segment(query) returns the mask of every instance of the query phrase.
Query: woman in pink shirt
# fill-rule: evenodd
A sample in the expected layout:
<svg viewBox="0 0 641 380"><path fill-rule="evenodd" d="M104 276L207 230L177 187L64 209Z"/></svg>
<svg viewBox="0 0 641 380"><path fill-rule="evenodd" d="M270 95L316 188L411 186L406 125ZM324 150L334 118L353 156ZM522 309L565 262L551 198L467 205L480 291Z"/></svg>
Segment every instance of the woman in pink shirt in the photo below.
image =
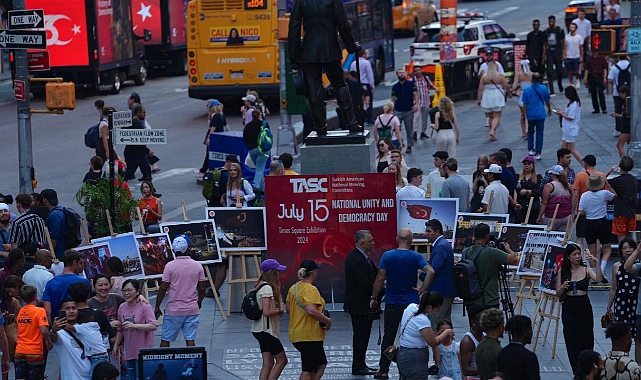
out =
<svg viewBox="0 0 641 380"><path fill-rule="evenodd" d="M157 321L154 315L152 307L149 303L144 303L139 300L140 292L140 284L138 280L132 279L128 279L123 283L122 292L126 302L120 305L118 312L118 320L117 333L113 353L114 357L118 357L124 355L127 363L128 375L131 380L137 380L137 360L140 348L154 348L154 332L157 328ZM121 343L124 337L124 353L122 353Z"/></svg>

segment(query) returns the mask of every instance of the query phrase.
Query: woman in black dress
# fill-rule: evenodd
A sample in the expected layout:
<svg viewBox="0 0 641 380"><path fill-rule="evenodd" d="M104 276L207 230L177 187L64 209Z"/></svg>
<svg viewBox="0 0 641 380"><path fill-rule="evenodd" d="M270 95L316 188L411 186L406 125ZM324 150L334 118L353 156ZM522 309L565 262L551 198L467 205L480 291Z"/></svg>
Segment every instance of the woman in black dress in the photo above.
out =
<svg viewBox="0 0 641 380"><path fill-rule="evenodd" d="M593 311L587 292L590 279L600 283L603 278L598 260L586 249L585 258L592 267L596 267L596 272L590 268L584 265L581 250L578 245L571 243L566 246L560 272L556 279L556 295L562 298L562 313L563 333L568 356L573 372L577 372L577 360L580 352L587 349L592 350L594 346L594 330Z"/></svg>
<svg viewBox="0 0 641 380"><path fill-rule="evenodd" d="M627 272L624 268L624 263L637 248L637 244L632 239L624 238L619 243L619 250L621 253L621 260L613 265L612 272L612 283L608 303L607 312L611 320L624 322L629 326L632 337L636 337L636 315L639 287L639 280L636 273Z"/></svg>

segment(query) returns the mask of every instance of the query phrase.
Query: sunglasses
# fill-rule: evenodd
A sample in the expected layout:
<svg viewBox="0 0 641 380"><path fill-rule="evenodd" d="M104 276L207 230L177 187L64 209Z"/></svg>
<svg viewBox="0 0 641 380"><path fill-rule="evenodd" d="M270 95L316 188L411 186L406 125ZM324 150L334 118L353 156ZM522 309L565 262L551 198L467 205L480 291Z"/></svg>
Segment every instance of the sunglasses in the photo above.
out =
<svg viewBox="0 0 641 380"><path fill-rule="evenodd" d="M380 147L383 147L387 145L385 143L381 143L377 145Z"/></svg>

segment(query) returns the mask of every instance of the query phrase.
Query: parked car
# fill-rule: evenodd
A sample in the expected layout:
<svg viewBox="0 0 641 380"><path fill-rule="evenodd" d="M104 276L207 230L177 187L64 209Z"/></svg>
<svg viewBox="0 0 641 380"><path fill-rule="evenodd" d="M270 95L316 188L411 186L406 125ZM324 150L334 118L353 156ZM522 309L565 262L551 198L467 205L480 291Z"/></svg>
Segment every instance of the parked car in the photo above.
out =
<svg viewBox="0 0 641 380"><path fill-rule="evenodd" d="M415 36L419 34L420 28L422 26L438 20L437 10L432 0L392 0L393 20L393 25L394 31L399 31L412 32Z"/></svg>
<svg viewBox="0 0 641 380"><path fill-rule="evenodd" d="M476 13L474 14L462 14L458 16L457 25L457 34L458 36L456 44L457 58L461 58L480 55L478 49L490 45L511 43L517 40L514 34L508 34L496 21L487 19L481 14ZM434 22L421 28L421 33L416 37L414 42L410 47L411 60L414 66L422 66L436 64L440 62L440 22Z"/></svg>

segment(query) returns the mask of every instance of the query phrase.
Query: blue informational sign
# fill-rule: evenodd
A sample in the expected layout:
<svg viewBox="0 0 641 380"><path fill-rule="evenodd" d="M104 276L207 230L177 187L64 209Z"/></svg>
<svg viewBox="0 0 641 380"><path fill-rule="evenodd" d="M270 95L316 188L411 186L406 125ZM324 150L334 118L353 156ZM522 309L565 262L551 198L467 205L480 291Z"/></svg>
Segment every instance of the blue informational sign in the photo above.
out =
<svg viewBox="0 0 641 380"><path fill-rule="evenodd" d="M641 54L641 28L630 28L627 32L627 52L630 54Z"/></svg>

